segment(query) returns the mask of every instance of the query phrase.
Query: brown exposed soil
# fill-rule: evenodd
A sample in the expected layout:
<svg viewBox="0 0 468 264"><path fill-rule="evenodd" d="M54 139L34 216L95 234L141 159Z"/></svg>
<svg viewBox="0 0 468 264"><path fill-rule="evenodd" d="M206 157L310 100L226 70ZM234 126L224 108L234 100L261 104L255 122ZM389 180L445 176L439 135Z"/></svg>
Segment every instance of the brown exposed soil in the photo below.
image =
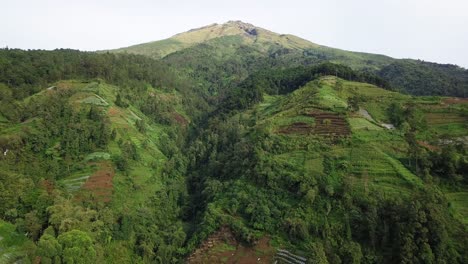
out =
<svg viewBox="0 0 468 264"><path fill-rule="evenodd" d="M417 142L420 146L424 147L429 150L432 151L436 151L440 150L440 148L436 146L430 144L424 141L417 141Z"/></svg>
<svg viewBox="0 0 468 264"><path fill-rule="evenodd" d="M286 134L313 134L322 136L337 137L347 136L351 134L350 128L345 118L335 113L316 111L308 113L306 116L314 117L315 121L313 125L301 122L297 122L292 124L285 127L280 128L279 133Z"/></svg>
<svg viewBox="0 0 468 264"><path fill-rule="evenodd" d="M187 263L195 264L208 263L238 263L242 264L259 263L271 263L275 254L275 249L271 247L269 243L270 239L265 237L257 241L254 246L251 247L243 245L237 241L235 237L229 228L224 227L212 235L197 249L191 254L187 260Z"/></svg>
<svg viewBox="0 0 468 264"><path fill-rule="evenodd" d="M294 123L285 127L282 127L279 131L279 133L286 134L311 134L313 131L313 126L303 122L297 122L295 123Z"/></svg>
<svg viewBox="0 0 468 264"><path fill-rule="evenodd" d="M447 98L443 100L442 99L442 103L447 104L463 104L468 103L468 98L460 98L455 97L451 98Z"/></svg>
<svg viewBox="0 0 468 264"><path fill-rule="evenodd" d="M96 164L98 166L98 170L94 174L90 176L84 184L82 189L90 191L93 195L96 201L108 202L111 200L113 188L112 180L115 173L113 167L109 161L104 161Z"/></svg>
<svg viewBox="0 0 468 264"><path fill-rule="evenodd" d="M121 110L116 107L110 107L108 111L108 115L111 117L121 116L122 112Z"/></svg>

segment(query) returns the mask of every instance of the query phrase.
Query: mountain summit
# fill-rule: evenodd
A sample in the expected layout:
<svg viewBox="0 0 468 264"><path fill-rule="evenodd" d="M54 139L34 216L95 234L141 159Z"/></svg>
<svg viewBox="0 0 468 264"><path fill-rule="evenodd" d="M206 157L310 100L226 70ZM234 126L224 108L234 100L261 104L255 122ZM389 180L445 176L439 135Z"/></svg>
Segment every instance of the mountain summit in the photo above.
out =
<svg viewBox="0 0 468 264"><path fill-rule="evenodd" d="M431 95L435 91L440 95L447 94L466 97L467 77L466 71L454 65L445 65L409 59L396 59L382 55L359 52L348 51L320 45L290 34L281 34L241 21L229 21L222 24L212 24L177 34L167 39L132 46L109 51L115 53L127 53L147 56L156 59L161 59L180 70L184 68L187 73L192 74L195 68L210 73L210 83L215 86L223 83L212 80L237 78L241 80L247 77L253 69L269 67L288 67L308 65L315 65L326 62L345 65L353 69L373 73L387 81L393 88L414 94L425 95ZM218 89L212 87L213 92ZM225 69L219 72L219 68Z"/></svg>
<svg viewBox="0 0 468 264"><path fill-rule="evenodd" d="M318 45L293 35L285 34L279 34L248 23L237 20L238 21L231 21L221 24L216 23L205 26L174 35L170 38L163 40L140 44L115 50L112 52L126 52L136 54L146 55L155 58L161 58L174 52L216 39L223 38L236 38L243 43L247 45L256 44L260 49L264 49L268 47L275 46L282 48L301 50L320 47Z"/></svg>

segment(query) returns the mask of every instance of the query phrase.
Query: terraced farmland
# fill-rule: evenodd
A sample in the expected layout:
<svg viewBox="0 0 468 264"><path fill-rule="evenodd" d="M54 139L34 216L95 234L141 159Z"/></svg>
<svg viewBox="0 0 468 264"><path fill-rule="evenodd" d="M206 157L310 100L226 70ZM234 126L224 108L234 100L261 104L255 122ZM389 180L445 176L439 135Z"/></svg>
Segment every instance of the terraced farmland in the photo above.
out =
<svg viewBox="0 0 468 264"><path fill-rule="evenodd" d="M468 122L468 119L464 116L454 113L427 113L426 115L426 119L429 125L451 124L464 123Z"/></svg>
<svg viewBox="0 0 468 264"><path fill-rule="evenodd" d="M109 202L112 197L113 185L112 180L115 174L113 167L111 163L107 161L102 161L97 164L99 169L87 179L82 188L91 192L94 196L97 201Z"/></svg>
<svg viewBox="0 0 468 264"><path fill-rule="evenodd" d="M299 134L303 135L308 134L312 134L321 136L334 137L338 137L349 136L351 132L350 128L348 123L344 117L338 114L330 112L317 111L309 112L306 116L312 117L315 121L313 125L303 122L297 122L285 127L280 128L279 133L284 134Z"/></svg>
<svg viewBox="0 0 468 264"><path fill-rule="evenodd" d="M350 166L350 173L355 176L362 187L366 188L370 186L374 186L379 190L385 190L385 192L397 194L407 194L410 189L416 186L421 186L422 182L418 177L414 175L408 170L398 161L371 145L361 146L357 148L353 148L349 154L351 163Z"/></svg>

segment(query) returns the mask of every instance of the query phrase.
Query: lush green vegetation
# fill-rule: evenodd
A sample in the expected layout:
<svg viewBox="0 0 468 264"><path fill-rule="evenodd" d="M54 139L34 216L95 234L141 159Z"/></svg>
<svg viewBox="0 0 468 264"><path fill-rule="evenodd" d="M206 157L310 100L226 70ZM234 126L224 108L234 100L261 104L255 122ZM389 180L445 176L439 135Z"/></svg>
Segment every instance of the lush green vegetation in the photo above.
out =
<svg viewBox="0 0 468 264"><path fill-rule="evenodd" d="M418 145L412 145L410 133L417 133L423 124L419 120L420 106L411 106L412 98L389 92L363 84L326 77L310 83L290 94L279 97L266 96L265 100L249 109L223 120L212 121L207 129L202 132L200 142L192 146L196 158L191 171L192 193L197 194L203 189L202 195L194 195L194 206L199 213L199 236L204 237L212 231L205 225L209 221L215 226L228 225L247 241L254 241L265 234L274 234L279 241L287 240L291 247L317 255L324 254L329 262L375 262L379 263L441 261L458 262L465 258L456 254L438 255L436 248L452 245L452 250L459 252L466 242L431 242L418 231L409 227L403 228L402 224L420 226L430 234L449 221L454 229L446 228L444 232L463 235L466 229L450 216L444 197L431 182L429 174L443 180L449 170L436 162L429 162L433 154L435 159L441 155L453 166L453 185L466 186L466 174L463 170L466 165L466 155L462 148L450 155L444 152L426 152ZM387 104L380 104L381 112L388 112L387 119L394 120L396 115L401 113L402 129L392 131L385 128L374 120L367 120L337 103L353 97L361 98L358 103L362 107L383 97L406 106L400 111L392 111ZM353 137L335 138L316 133L314 129L319 116L315 114L315 119L308 117L309 113L325 111L350 114L349 120ZM446 212L438 216L426 214L436 207ZM436 221L431 223L417 217L417 213ZM453 208L463 214L463 209L457 208L460 204L458 199ZM433 169L445 171L444 176L438 175ZM421 105L431 101L430 97L427 101L421 100ZM294 126L300 122L300 130ZM423 252L430 247L430 252Z"/></svg>
<svg viewBox="0 0 468 264"><path fill-rule="evenodd" d="M467 97L468 71L455 65L440 64L406 59L400 60L381 55L347 51L318 45L291 35L282 35L239 21L231 21L220 25L216 24L176 35L168 39L133 46L110 51L116 53L128 53L149 56L155 58L162 58L166 61L189 74L203 88L214 94L218 93L220 89L231 86L247 77L253 71L264 68L273 68L282 69L300 66L316 65L328 62L345 65L353 69L377 75L393 88L405 93L416 95L443 95Z"/></svg>
<svg viewBox="0 0 468 264"><path fill-rule="evenodd" d="M278 45L265 46L265 38L252 42L252 36L268 33L250 31L249 40L239 38L236 34L191 45L180 35L173 53L158 61L138 55L82 52L70 50L42 51L0 50L0 261L8 262L43 263L182 263L206 240L221 231L233 236L212 248L215 254L234 251L233 240L247 247L269 244L258 255L273 258L276 249L285 249L321 263L468 263L467 218L468 155L466 145L468 104L466 100L441 97L413 97L389 90L402 85L378 70L391 59L362 53L339 59L347 53L321 47L314 51L314 45L286 35L277 39ZM431 88L427 94L452 94L464 89L465 82L460 78L460 86L447 82L454 89L443 93ZM154 43L170 49L174 42ZM376 59L374 63L362 64L363 58ZM424 93L416 87L414 93Z"/></svg>
<svg viewBox="0 0 468 264"><path fill-rule="evenodd" d="M382 68L379 73L379 75L390 83L394 87L411 94L420 95L447 95L463 97L467 97L468 84L468 71L455 65L431 63L430 62L407 60L399 60Z"/></svg>

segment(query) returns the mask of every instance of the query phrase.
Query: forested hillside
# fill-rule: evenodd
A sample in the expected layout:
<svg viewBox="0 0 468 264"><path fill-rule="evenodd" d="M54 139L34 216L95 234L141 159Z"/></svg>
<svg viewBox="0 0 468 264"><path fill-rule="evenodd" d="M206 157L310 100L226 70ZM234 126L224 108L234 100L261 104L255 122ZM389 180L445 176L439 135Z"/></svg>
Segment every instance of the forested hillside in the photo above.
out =
<svg viewBox="0 0 468 264"><path fill-rule="evenodd" d="M256 29L241 23L242 38L237 27L224 36L206 29L176 36L181 46L173 47L171 42L164 42L166 49L149 56L124 53L0 49L0 263L206 263L267 263L296 260L308 263L468 263L468 155L467 151L468 113L466 70L457 67L407 60L396 60L380 55L352 53L322 47L294 37ZM444 97L439 95L457 95L461 97ZM427 96L414 96L400 91Z"/></svg>
<svg viewBox="0 0 468 264"><path fill-rule="evenodd" d="M247 77L247 73L264 68L289 68L297 66L317 65L326 62L330 62L345 65L354 69L378 75L391 85L386 88L391 87L405 93L415 95L438 95L467 97L468 70L454 65L433 63L407 59L396 59L382 55L347 51L319 45L292 35L280 34L240 21L230 21L223 24L215 24L181 33L167 39L109 51L117 54L126 53L143 55L154 58L162 58L170 64L187 72L198 81L208 84L211 93L217 93L219 86L225 86L233 81Z"/></svg>

